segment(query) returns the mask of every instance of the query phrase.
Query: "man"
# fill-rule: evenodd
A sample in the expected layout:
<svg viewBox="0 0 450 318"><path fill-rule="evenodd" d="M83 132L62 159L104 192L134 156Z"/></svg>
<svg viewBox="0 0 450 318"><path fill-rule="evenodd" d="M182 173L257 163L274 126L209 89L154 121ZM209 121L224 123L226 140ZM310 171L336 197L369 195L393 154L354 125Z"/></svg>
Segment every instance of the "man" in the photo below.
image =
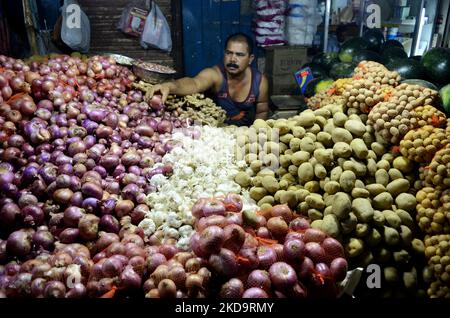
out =
<svg viewBox="0 0 450 318"><path fill-rule="evenodd" d="M182 95L187 95L211 90L215 97L215 103L226 111L227 115L226 123L230 125L243 126L249 126L253 123L255 119L266 119L269 111L268 104L268 82L266 77L257 70L250 66L255 56L252 54L253 46L252 40L246 35L241 33L237 33L228 37L225 46L225 52L223 64L202 70L198 75L193 78L186 77L175 81L163 83L159 85L154 86L152 91L147 94L146 98L150 99L155 93L159 92L162 96L162 102L165 102L169 94Z"/></svg>

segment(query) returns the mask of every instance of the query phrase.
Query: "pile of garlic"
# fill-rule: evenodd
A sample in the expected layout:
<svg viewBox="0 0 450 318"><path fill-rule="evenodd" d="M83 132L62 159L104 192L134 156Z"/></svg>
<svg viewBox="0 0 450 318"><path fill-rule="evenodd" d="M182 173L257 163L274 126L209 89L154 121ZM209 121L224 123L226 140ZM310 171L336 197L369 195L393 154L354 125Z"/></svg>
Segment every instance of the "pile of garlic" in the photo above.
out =
<svg viewBox="0 0 450 318"><path fill-rule="evenodd" d="M158 236L162 237L162 243L175 240L179 248L185 249L189 248L189 240L193 232L194 219L191 213L191 208L199 198L207 198L234 193L243 194L244 204L244 209L256 210L257 206L246 191L242 191L241 187L233 180L239 170L246 167L245 161L237 161L235 153L236 145L236 140L234 136L223 129L207 126L191 128L199 130L200 138L194 138L180 131L173 134L172 139L177 146L169 153L164 156L161 165L170 164L173 168L172 176L156 175L149 182L157 188L157 191L148 195L147 204L152 208L140 225L147 237L161 230Z"/></svg>

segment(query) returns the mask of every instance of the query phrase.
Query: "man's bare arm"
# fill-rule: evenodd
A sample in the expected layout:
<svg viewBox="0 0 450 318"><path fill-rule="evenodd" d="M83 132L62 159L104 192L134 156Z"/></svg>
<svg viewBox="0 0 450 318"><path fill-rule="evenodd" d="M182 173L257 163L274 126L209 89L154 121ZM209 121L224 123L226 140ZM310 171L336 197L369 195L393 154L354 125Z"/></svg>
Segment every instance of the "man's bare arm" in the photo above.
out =
<svg viewBox="0 0 450 318"><path fill-rule="evenodd" d="M266 120L268 116L269 110L268 101L269 103L268 85L268 81L265 75L263 75L262 78L260 85L260 90L256 108L256 119L261 119Z"/></svg>
<svg viewBox="0 0 450 318"><path fill-rule="evenodd" d="M169 94L181 95L182 96L206 91L217 83L221 79L217 71L213 68L206 68L193 78L187 77L153 86L151 90L147 92L146 97L147 101L151 99L156 92L160 92L162 95L162 99L163 103L166 101Z"/></svg>

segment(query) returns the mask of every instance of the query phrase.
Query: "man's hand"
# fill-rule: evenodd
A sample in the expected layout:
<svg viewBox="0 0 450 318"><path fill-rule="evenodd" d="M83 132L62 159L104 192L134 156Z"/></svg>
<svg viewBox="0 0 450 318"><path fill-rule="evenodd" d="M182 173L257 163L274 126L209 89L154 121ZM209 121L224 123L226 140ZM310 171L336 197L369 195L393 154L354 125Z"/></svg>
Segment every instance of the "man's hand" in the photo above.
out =
<svg viewBox="0 0 450 318"><path fill-rule="evenodd" d="M162 96L161 100L164 105L170 93L170 88L169 83L164 83L162 84L158 84L151 87L147 92L144 99L148 104L153 97L153 96L159 92Z"/></svg>

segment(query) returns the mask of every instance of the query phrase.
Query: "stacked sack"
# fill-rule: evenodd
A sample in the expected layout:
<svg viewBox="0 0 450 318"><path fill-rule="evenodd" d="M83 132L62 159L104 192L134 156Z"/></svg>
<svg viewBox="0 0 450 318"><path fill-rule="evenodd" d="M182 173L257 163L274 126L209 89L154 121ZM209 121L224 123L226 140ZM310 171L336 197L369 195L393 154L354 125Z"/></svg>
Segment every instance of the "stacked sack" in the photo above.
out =
<svg viewBox="0 0 450 318"><path fill-rule="evenodd" d="M277 45L285 45L285 24L286 0L256 0L254 3L255 12L254 29L257 45L263 47Z"/></svg>
<svg viewBox="0 0 450 318"><path fill-rule="evenodd" d="M317 10L318 5L316 0L288 0L288 11L286 21L286 39L289 45L312 45L317 29L317 25L321 24L321 17L318 15Z"/></svg>

